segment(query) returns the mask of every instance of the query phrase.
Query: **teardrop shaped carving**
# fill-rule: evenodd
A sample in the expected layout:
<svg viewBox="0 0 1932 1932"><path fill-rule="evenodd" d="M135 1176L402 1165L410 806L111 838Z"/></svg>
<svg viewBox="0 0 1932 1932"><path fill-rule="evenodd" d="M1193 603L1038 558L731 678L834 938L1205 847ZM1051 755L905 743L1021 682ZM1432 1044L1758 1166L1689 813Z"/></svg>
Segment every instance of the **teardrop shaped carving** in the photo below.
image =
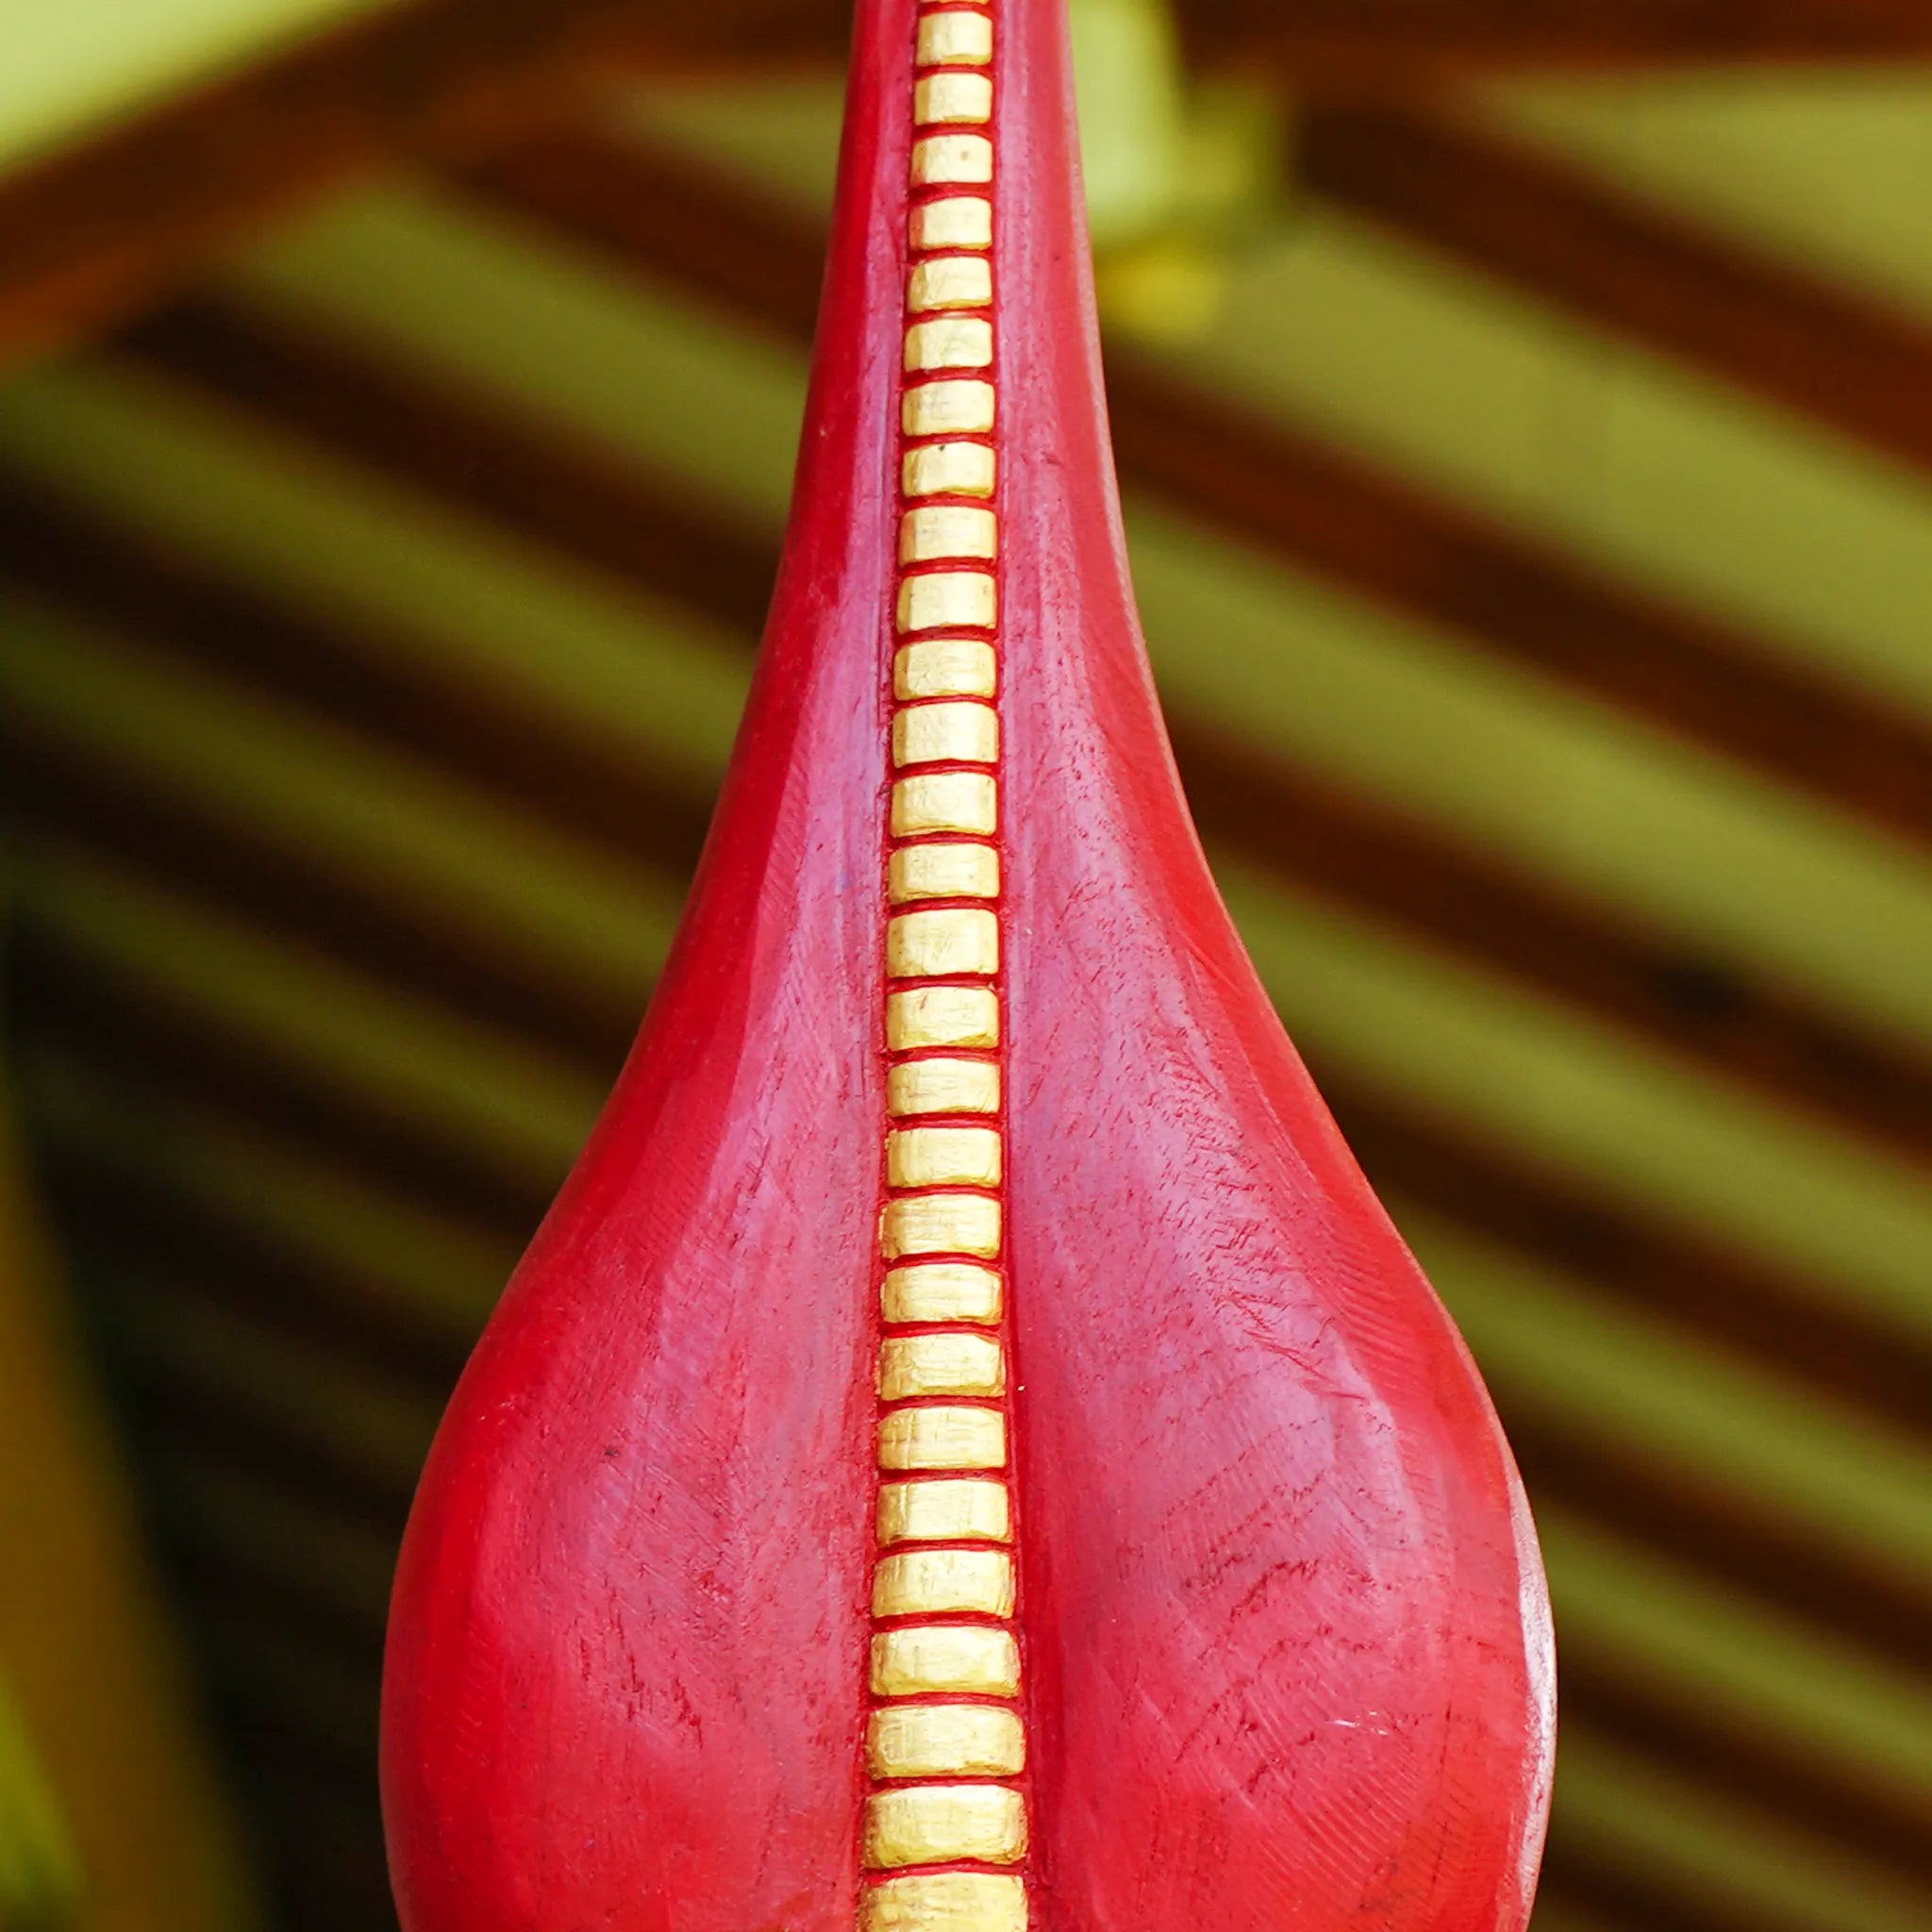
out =
<svg viewBox="0 0 1932 1932"><path fill-rule="evenodd" d="M1548 1796L1551 1672L1542 1577L1509 1454L1462 1344L1359 1174L1273 1014L1211 885L1168 757L1131 604L1101 400L1059 0L868 0L861 7L832 256L786 557L741 739L671 965L610 1105L475 1352L425 1473L397 1584L385 1696L384 1803L408 1932L1193 1932L1197 1926L1521 1932Z"/></svg>

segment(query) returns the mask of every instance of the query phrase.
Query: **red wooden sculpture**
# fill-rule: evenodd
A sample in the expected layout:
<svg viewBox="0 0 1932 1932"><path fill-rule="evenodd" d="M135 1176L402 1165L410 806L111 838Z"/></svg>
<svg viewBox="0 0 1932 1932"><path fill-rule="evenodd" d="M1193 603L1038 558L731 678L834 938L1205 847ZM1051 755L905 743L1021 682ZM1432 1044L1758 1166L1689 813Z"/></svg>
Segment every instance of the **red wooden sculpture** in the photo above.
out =
<svg viewBox="0 0 1932 1932"><path fill-rule="evenodd" d="M1517 1932L1526 1918L1545 1803L1552 1724L1548 1619L1533 1537L1507 1449L1460 1341L1353 1163L1279 1027L1211 886L1169 761L1131 604L1102 409L1059 0L862 0L834 240L790 537L754 694L681 939L616 1095L475 1353L435 1446L405 1546L391 1632L383 1772L393 1870L408 1932Z"/></svg>

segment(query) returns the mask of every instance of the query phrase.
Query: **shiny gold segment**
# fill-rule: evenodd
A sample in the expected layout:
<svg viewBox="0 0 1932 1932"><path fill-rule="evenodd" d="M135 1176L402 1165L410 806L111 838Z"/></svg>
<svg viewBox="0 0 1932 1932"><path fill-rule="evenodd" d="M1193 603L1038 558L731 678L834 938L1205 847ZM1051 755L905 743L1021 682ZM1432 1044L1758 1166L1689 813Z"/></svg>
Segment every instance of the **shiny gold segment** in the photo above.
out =
<svg viewBox="0 0 1932 1932"><path fill-rule="evenodd" d="M903 564L956 560L967 561L994 558L998 550L998 522L992 510L971 506L933 505L913 508L901 515L898 560Z"/></svg>
<svg viewBox="0 0 1932 1932"><path fill-rule="evenodd" d="M958 1186L993 1188L999 1185L1002 1170L1002 1136L996 1128L978 1126L913 1126L897 1128L888 1134L887 1156L888 1185L897 1189Z"/></svg>
<svg viewBox="0 0 1932 1932"><path fill-rule="evenodd" d="M921 706L897 712L892 720L891 743L894 765L904 766L941 762L991 764L997 761L999 745L997 714L990 705L969 701Z"/></svg>
<svg viewBox="0 0 1932 1932"><path fill-rule="evenodd" d="M991 78L981 75L941 73L917 80L914 91L914 123L922 126L943 125L983 125L991 119L992 92Z"/></svg>
<svg viewBox="0 0 1932 1932"><path fill-rule="evenodd" d="M934 1058L900 1062L889 1068L887 1077L887 1107L894 1118L930 1114L997 1113L1001 1095L1000 1068L992 1059ZM944 847L918 847L912 851L940 851Z"/></svg>
<svg viewBox="0 0 1932 1932"><path fill-rule="evenodd" d="M1008 1631L974 1624L911 1625L875 1634L871 1644L870 1684L873 1694L884 1697L952 1693L1011 1697L1019 1693L1020 1661L1015 1637Z"/></svg>
<svg viewBox="0 0 1932 1932"><path fill-rule="evenodd" d="M961 256L923 258L914 267L908 281L908 307L915 312L957 308L980 308L991 302L991 264L983 255Z"/></svg>
<svg viewBox="0 0 1932 1932"><path fill-rule="evenodd" d="M956 1776L1010 1777L1019 1774L1024 1764L1024 1740L1020 1719L1014 1710L989 1706L936 1704L888 1707L872 1712L867 1726L867 1763L872 1775L880 1780Z"/></svg>
<svg viewBox="0 0 1932 1932"><path fill-rule="evenodd" d="M1000 1618L1010 1616L1015 1602L1012 1557L1004 1549L916 1548L881 1557L874 1570L872 1609L875 1618L933 1614L980 1614Z"/></svg>
<svg viewBox="0 0 1932 1932"><path fill-rule="evenodd" d="M888 994L886 1026L888 1047L895 1053L945 1047L989 1049L999 1044L1000 1018L997 996L989 990L976 988L933 987L899 990Z"/></svg>
<svg viewBox="0 0 1932 1932"><path fill-rule="evenodd" d="M879 1466L891 1470L949 1472L1005 1468L1007 1457L1005 1417L996 1409L961 1406L935 1406L892 1410L881 1418L879 1428Z"/></svg>
<svg viewBox="0 0 1932 1932"><path fill-rule="evenodd" d="M974 1194L930 1194L889 1199L881 1214L881 1251L889 1262L923 1256L958 1255L991 1260L998 1256L1002 1230L1001 1208L997 1199Z"/></svg>
<svg viewBox="0 0 1932 1932"><path fill-rule="evenodd" d="M894 780L891 796L891 828L894 837L907 838L946 833L987 838L997 829L997 782L991 774L981 772L948 771L916 774ZM894 972L891 976L945 976L948 973L978 970L971 967L934 969L924 974Z"/></svg>
<svg viewBox="0 0 1932 1932"><path fill-rule="evenodd" d="M998 1341L978 1333L947 1333L890 1336L881 1342L877 1387L883 1401L895 1402L945 1395L994 1399L1006 1392L1004 1352Z"/></svg>
<svg viewBox="0 0 1932 1932"><path fill-rule="evenodd" d="M912 1874L889 1878L863 1889L860 1911L860 1932L1027 1932L1027 1898L1023 1879L1001 1874L959 1871Z"/></svg>
<svg viewBox="0 0 1932 1932"><path fill-rule="evenodd" d="M902 430L908 437L988 434L993 429L996 410L994 386L979 378L930 382L907 390L902 402Z"/></svg>
<svg viewBox="0 0 1932 1932"><path fill-rule="evenodd" d="M1002 1073L993 1058L895 1058L887 1068L886 1198L879 1214L882 1335L877 1358L879 1481L871 1608L874 1620L936 1619L874 1634L869 1682L883 1703L867 1715L865 1770L880 1786L864 1800L860 1864L875 1880L861 1885L856 1932L1026 1932L1030 1906L1023 1878L985 1867L1017 1865L1027 1852L1025 1800L1011 1785L1027 1761L1024 1720L1016 1706L957 1698L1017 1698L1019 1679L1007 1414L1003 1275L992 1266L1003 1246ZM991 307L991 202L983 192L945 192L912 207L904 345L902 488L913 505L900 516L891 727L885 965L889 981L991 978L1000 972L997 652L982 638L998 627L996 458L987 443L998 408L992 372L994 334ZM982 126L992 116L992 39L991 15L942 2L919 18L912 116L917 128ZM997 1046L1002 1014L991 986L889 985L885 1029L891 1052ZM983 132L927 132L913 142L912 182L974 188L992 180L993 146Z"/></svg>
<svg viewBox="0 0 1932 1932"><path fill-rule="evenodd" d="M914 142L911 155L911 179L916 186L983 185L992 181L993 145L986 136L977 134L949 134L924 138Z"/></svg>
<svg viewBox="0 0 1932 1932"><path fill-rule="evenodd" d="M1000 888L999 855L991 844L948 843L900 847L890 855L888 884L890 903L899 905L925 900L961 898L997 898Z"/></svg>
<svg viewBox="0 0 1932 1932"><path fill-rule="evenodd" d="M947 494L991 497L996 482L996 456L989 444L967 442L953 442L923 446L907 452L901 464L904 492L910 497Z"/></svg>
<svg viewBox="0 0 1932 1932"><path fill-rule="evenodd" d="M868 1869L884 1869L967 1860L1013 1865L1025 1856L1026 1837L1024 1808L1019 1792L1000 1785L925 1785L875 1792L866 1799L861 1857Z"/></svg>
<svg viewBox="0 0 1932 1932"><path fill-rule="evenodd" d="M994 1326L1002 1320L1003 1299L1001 1276L994 1270L962 1262L935 1262L894 1268L887 1273L881 1286L882 1315L887 1324L965 1322Z"/></svg>
<svg viewBox="0 0 1932 1932"><path fill-rule="evenodd" d="M908 1541L1008 1541L1010 1538L1010 1507L1008 1490L1003 1482L976 1479L887 1483L879 1490L876 1517L876 1541L883 1545Z"/></svg>
<svg viewBox="0 0 1932 1932"><path fill-rule="evenodd" d="M992 47L992 25L986 13L946 12L927 14L919 24L914 62L919 67L948 65L984 65L991 61Z"/></svg>
<svg viewBox="0 0 1932 1932"><path fill-rule="evenodd" d="M999 937L997 920L989 909L949 908L901 912L889 919L887 936L887 970L890 977L908 979L994 975L999 969Z"/></svg>
<svg viewBox="0 0 1932 1932"><path fill-rule="evenodd" d="M992 697L996 689L996 659L991 646L979 640L938 639L920 641L899 648L894 660L894 694L902 700L964 695Z"/></svg>
<svg viewBox="0 0 1932 1932"><path fill-rule="evenodd" d="M997 607L994 578L988 573L968 571L937 573L908 577L900 585L896 614L897 627L903 633L945 629L993 629Z"/></svg>
<svg viewBox="0 0 1932 1932"><path fill-rule="evenodd" d="M910 227L910 243L915 250L960 249L989 249L991 243L991 203L980 196L954 195L920 204L913 209Z"/></svg>
<svg viewBox="0 0 1932 1932"><path fill-rule="evenodd" d="M979 369L991 366L993 352L991 325L981 317L949 316L913 325L906 334L903 367L909 373L923 373L952 369Z"/></svg>

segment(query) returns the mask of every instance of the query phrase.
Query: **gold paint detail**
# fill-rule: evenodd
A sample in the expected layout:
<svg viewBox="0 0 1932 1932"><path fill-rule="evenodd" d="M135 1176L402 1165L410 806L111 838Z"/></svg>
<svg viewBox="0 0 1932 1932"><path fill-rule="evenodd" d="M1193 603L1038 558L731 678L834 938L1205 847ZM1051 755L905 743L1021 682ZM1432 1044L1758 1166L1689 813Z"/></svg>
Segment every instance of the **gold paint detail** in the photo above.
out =
<svg viewBox="0 0 1932 1932"><path fill-rule="evenodd" d="M981 1478L885 1483L878 1491L876 1538L881 1546L908 1541L1009 1541L1011 1533L1009 1498L1005 1483Z"/></svg>
<svg viewBox="0 0 1932 1932"><path fill-rule="evenodd" d="M905 846L893 851L889 858L889 899L894 906L924 900L964 898L996 899L1000 889L999 857L996 848L989 844L951 842Z"/></svg>
<svg viewBox="0 0 1932 1932"><path fill-rule="evenodd" d="M997 663L992 647L982 641L967 639L925 639L899 648L894 658L894 694L903 701L950 696L991 697L996 691Z"/></svg>
<svg viewBox="0 0 1932 1932"><path fill-rule="evenodd" d="M881 1285L882 1316L888 1324L966 1322L985 1325L998 1325L1003 1316L1002 1276L992 1269L964 1262L929 1262L890 1269Z"/></svg>
<svg viewBox="0 0 1932 1932"><path fill-rule="evenodd" d="M950 493L991 498L996 483L996 456L988 444L973 442L947 442L922 446L907 452L902 462L903 490L909 498Z"/></svg>
<svg viewBox="0 0 1932 1932"><path fill-rule="evenodd" d="M1027 1841L1021 1793L1003 1785L920 1785L874 1792L866 1799L862 1856L867 1868L877 1870L967 1860L1011 1865L1024 1858Z"/></svg>
<svg viewBox="0 0 1932 1932"><path fill-rule="evenodd" d="M991 301L991 263L983 255L938 256L920 260L913 268L908 281L908 307L914 312L987 307Z"/></svg>
<svg viewBox="0 0 1932 1932"><path fill-rule="evenodd" d="M1002 1174L1002 1136L996 1128L982 1126L921 1126L897 1127L887 1136L887 1185L899 1189L959 1186L991 1189L998 1187Z"/></svg>
<svg viewBox="0 0 1932 1932"><path fill-rule="evenodd" d="M996 1199L982 1195L940 1193L890 1198L881 1213L881 1249L884 1259L891 1261L927 1256L957 1255L991 1260L999 1254L1002 1230L1001 1206Z"/></svg>
<svg viewBox="0 0 1932 1932"><path fill-rule="evenodd" d="M948 1058L902 1061L888 1068L886 1105L894 1118L932 1114L997 1113L1001 1095L1000 1067L995 1060ZM914 853L991 849L926 846L908 848L905 857Z"/></svg>
<svg viewBox="0 0 1932 1932"><path fill-rule="evenodd" d="M900 584L896 613L897 628L903 633L945 629L992 629L996 623L997 601L994 577L986 572L963 571L920 575L905 578Z"/></svg>
<svg viewBox="0 0 1932 1932"><path fill-rule="evenodd" d="M903 766L935 763L997 763L999 745L997 712L988 704L963 701L924 705L898 711L891 722L891 744L894 765Z"/></svg>
<svg viewBox="0 0 1932 1932"><path fill-rule="evenodd" d="M863 1888L859 1932L1027 1932L1027 1896L1023 1879L1005 1874L966 1871L953 1871L895 1875Z"/></svg>
<svg viewBox="0 0 1932 1932"><path fill-rule="evenodd" d="M997 781L991 774L974 771L941 771L913 774L894 780L891 796L891 830L896 838L949 833L971 837L990 837L997 828ZM943 976L952 973L992 968L953 967L894 971L892 976Z"/></svg>
<svg viewBox="0 0 1932 1932"><path fill-rule="evenodd" d="M1004 536L992 505L998 464L990 440L997 418L994 323L992 306L991 212L992 18L983 8L921 0L913 89L912 184L942 189L909 207L900 481L906 501L898 530L888 820L886 978L886 1196L879 1210L880 1316L873 1620L869 1682L875 1705L867 1712L858 1932L1026 1932L1030 1907L1025 1879L1009 1870L1027 1855L1026 1800L1014 1784L1028 1761L1018 1651L1003 1272L1005 1155L1000 996L991 984L1001 970L1000 751L997 562Z"/></svg>
<svg viewBox="0 0 1932 1932"><path fill-rule="evenodd" d="M995 975L999 967L999 931L993 912L972 908L950 908L896 912L888 922L887 968L890 977L909 979Z"/></svg>
<svg viewBox="0 0 1932 1932"><path fill-rule="evenodd" d="M914 64L920 67L949 65L985 65L991 61L992 50L992 24L985 13L947 11L926 15L918 25Z"/></svg>
<svg viewBox="0 0 1932 1932"><path fill-rule="evenodd" d="M990 1049L997 1046L1001 1033L998 997L990 990L967 987L928 987L895 991L888 994L886 1026L888 1048L894 1053L941 1048Z"/></svg>
<svg viewBox="0 0 1932 1932"><path fill-rule="evenodd" d="M948 1613L1009 1617L1014 1607L1013 1559L1005 1549L914 1548L880 1557L874 1574L873 1615L879 1618Z"/></svg>
<svg viewBox="0 0 1932 1932"><path fill-rule="evenodd" d="M867 1763L872 1775L879 1780L957 1776L1013 1777L1024 1768L1024 1738L1018 1712L995 1706L939 1704L892 1706L872 1711L867 1727Z"/></svg>
<svg viewBox="0 0 1932 1932"><path fill-rule="evenodd" d="M912 508L901 517L898 560L903 564L991 559L998 554L998 522L992 510L970 506L934 505Z"/></svg>
<svg viewBox="0 0 1932 1932"><path fill-rule="evenodd" d="M902 401L902 428L908 438L990 434L994 426L996 408L993 384L980 379L950 379L925 383L908 390Z"/></svg>
<svg viewBox="0 0 1932 1932"><path fill-rule="evenodd" d="M894 1402L939 1396L997 1398L1006 1392L1004 1351L997 1340L976 1333L949 1332L888 1337L881 1342L877 1381L881 1400Z"/></svg>
<svg viewBox="0 0 1932 1932"><path fill-rule="evenodd" d="M914 90L914 123L918 126L973 125L984 125L991 120L992 87L987 75L946 72L931 75L917 81Z"/></svg>
<svg viewBox="0 0 1932 1932"><path fill-rule="evenodd" d="M887 1470L943 1472L1005 1469L1007 1455L1005 1417L998 1409L968 1406L938 1405L893 1409L882 1416L879 1425L879 1465ZM955 1607L979 1608L977 1603Z"/></svg>
<svg viewBox="0 0 1932 1932"><path fill-rule="evenodd" d="M992 180L993 157L992 142L982 134L944 134L916 140L911 152L911 178L915 186L984 185Z"/></svg>
<svg viewBox="0 0 1932 1932"><path fill-rule="evenodd" d="M991 203L983 197L964 194L947 196L917 205L911 213L910 243L915 250L988 249L991 246Z"/></svg>
<svg viewBox="0 0 1932 1932"><path fill-rule="evenodd" d="M947 316L912 325L906 333L903 367L911 374L958 369L984 369L991 364L993 352L991 325L982 317Z"/></svg>
<svg viewBox="0 0 1932 1932"><path fill-rule="evenodd" d="M1016 1640L1009 1631L974 1624L909 1625L874 1634L871 1646L870 1686L874 1696L889 1697L950 1693L1015 1697L1020 1687L1020 1660Z"/></svg>

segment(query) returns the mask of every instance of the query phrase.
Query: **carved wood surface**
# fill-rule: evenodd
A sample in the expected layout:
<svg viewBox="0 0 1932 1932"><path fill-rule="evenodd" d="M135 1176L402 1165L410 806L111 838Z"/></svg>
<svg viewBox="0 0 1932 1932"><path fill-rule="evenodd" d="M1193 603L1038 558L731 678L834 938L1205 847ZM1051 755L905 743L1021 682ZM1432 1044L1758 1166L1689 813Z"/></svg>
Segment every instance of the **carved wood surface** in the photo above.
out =
<svg viewBox="0 0 1932 1932"><path fill-rule="evenodd" d="M433 1448L400 1566L387 1679L384 1786L400 1904L414 1932L569 1923L902 1928L1357 1921L1517 1932L1528 1912L1552 1750L1547 1616L1526 1506L1474 1371L1290 1050L1208 880L1161 736L1125 580L1081 249L1062 25L1053 5L1002 8L988 76L929 50L915 97L912 6L890 0L863 13L838 218L790 535L745 724L676 948L612 1104L487 1329Z"/></svg>
<svg viewBox="0 0 1932 1932"><path fill-rule="evenodd" d="M115 1311L151 1310L123 1366L161 1474L156 1507L170 1554L207 1607L203 1657L284 1877L291 1924L379 1924L388 1906L368 1789L370 1662L394 1530L455 1357L566 1158L537 1066L568 1068L580 1121L620 1054L650 972L632 959L591 971L575 939L476 901L467 875L316 846L307 821L225 772L219 747L194 771L128 754L86 713L36 702L5 719L13 818L46 946L16 976L42 1158L58 1187L64 1231ZM1924 1583L1912 1537L1877 1541L1862 1505L1833 1523L1774 1479L1754 1445L1684 1444L1571 1402L1566 1379L1497 1362L1491 1385L1542 1509L1572 1619L1570 1736L1751 1820L1774 1848L1924 1889L1923 1790L1885 1749L1886 1723L1821 1731L1786 1695L1850 1664L1905 1712L1923 1650ZM28 617L144 689L253 708L265 743L305 754L321 725L334 744L326 784L356 799L389 769L416 768L497 824L544 824L564 864L608 856L611 924L690 864L708 808L710 771L530 711L493 618L474 619L475 652L345 622L343 609L165 513L63 453L47 467L103 505L79 531L9 508L8 568ZM1345 1041L1316 1067L1351 1142L1426 1255L1481 1232L1500 1267L1547 1266L1545 1320L1624 1308L1697 1415L1740 1357L1760 1367L1765 1410L1824 1419L1840 1450L1888 1454L1923 1425L1923 1356L1909 1304L1875 1305L1857 1263L1828 1250L1773 1254L1724 1214L1541 1141L1518 1116L1397 1102ZM1238 861L1281 799L1322 812L1242 911L1294 902L1301 858L1383 854L1370 879L1422 960L1443 936L1431 906L1467 922L1466 958L1526 1003L1566 958L1634 993L1622 1018L1576 1029L1607 1046L1670 1032L1699 1059L1683 1089L1712 1097L1768 1072L1761 1127L1829 1150L1789 1069L1818 1078L1825 1103L1909 1146L1924 1124L1909 1030L1841 984L1787 983L1771 930L1724 937L1690 908L1652 932L1620 893L1597 907L1542 866L1514 875L1513 841L1451 817L1429 830L1348 793L1324 799L1260 714L1221 739L1188 715L1184 764L1204 824ZM774 240L744 192L692 222L717 177L704 166L677 194L632 199L624 145L595 137L511 246L510 267L547 277L558 240L610 216L694 225L642 252L648 309L675 261L741 273L718 325L733 367L772 359L737 329L763 305L809 328L819 267L809 222ZM1735 1900L1755 1883L1708 1839L1663 1878L1640 1842L1668 1794L1636 1802L1631 1840L1602 1832L1601 1791L1578 1783L1544 1886L1552 1928L1759 1925ZM1817 1647L1770 1695L1692 1656L1645 1612L1606 1632L1622 1580L1577 1572L1575 1528L1722 1604L1772 1607ZM321 1241L247 1162L213 1176L208 1148L261 1147L320 1194L365 1193L464 1244L455 1296L391 1270L349 1224ZM394 1086L355 1044L355 1021L401 1008L424 1031L516 1054L515 1099L491 1124ZM357 488L396 508L414 552L478 510L518 553L591 554L554 506L520 539L515 496L464 489L370 437ZM326 479L346 440L260 394L223 414L185 406L184 471L210 440L246 441L273 494L286 467ZM414 364L340 331L332 288L296 291L325 359L290 362L289 383L372 368L406 387ZM303 958L339 990L342 1010L267 1009L242 961ZM609 538L596 575L657 601L684 559ZM427 431L454 413L527 426L503 396L545 397L517 373L487 396L438 379ZM1582 303L1574 262L1520 233L1497 272ZM75 916L102 882L168 914L150 939ZM640 524L690 525L688 476L630 491ZM249 201L258 182L210 147L203 208ZM1464 894L1491 875L1537 887L1523 930L1494 923L1511 902ZM85 221L60 218L64 247L118 246L109 193ZM1274 961L1269 983L1306 1025L1350 993L1310 996ZM116 553L133 537L190 579L172 596ZM367 1437L359 1406L408 1391L409 1427ZM1720 236L1704 227L1671 299L1695 302ZM534 452L551 465L582 441L540 407ZM1564 906L1592 913L1568 955L1542 946ZM1872 1907L1852 1884L1818 1923L1864 1924ZM248 953L204 963L196 934L245 938ZM237 227L216 225L168 264L173 275ZM742 547L747 579L770 575L764 533ZM1233 756L1262 790L1209 785ZM366 161L409 129L374 119ZM1431 10L1445 47L1471 10ZM1440 1018L1423 999L1415 1045L1424 1056ZM1783 326L1759 286L1753 323ZM1333 900L1374 916L1375 891ZM360 1393L331 1416L321 1390ZM1736 378L1721 339L1707 366ZM1373 38L1379 9L1343 23ZM136 416L155 385L127 385Z"/></svg>

